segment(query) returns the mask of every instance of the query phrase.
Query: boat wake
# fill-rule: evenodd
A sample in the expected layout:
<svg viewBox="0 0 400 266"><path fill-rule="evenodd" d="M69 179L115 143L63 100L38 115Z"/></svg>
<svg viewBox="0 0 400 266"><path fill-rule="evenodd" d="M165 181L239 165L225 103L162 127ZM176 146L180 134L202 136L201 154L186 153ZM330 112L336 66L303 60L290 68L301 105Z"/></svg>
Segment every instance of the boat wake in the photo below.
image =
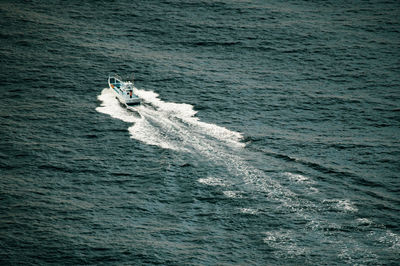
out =
<svg viewBox="0 0 400 266"><path fill-rule="evenodd" d="M310 217L303 209L303 205L311 209L321 209L325 203L317 204L313 201L302 199L295 193L282 184L283 179L287 179L292 183L296 183L309 192L319 193L311 181L306 182L308 177L284 172L276 176L271 176L260 170L249 163L243 158L247 152L243 143L241 134L213 124L203 122L195 117L196 112L191 105L165 102L159 99L157 94L151 91L137 90L137 94L143 100L144 104L130 108L140 115L136 116L121 106L110 89L104 89L98 99L103 103L96 110L128 123L134 123L128 129L132 138L148 144L181 152L185 152L202 157L198 159L211 162L214 166L223 168L225 173L218 177L205 177L198 179L200 183L218 186L227 190L223 194L231 198L241 197L245 194L256 194L261 193L281 208L297 209L297 214L303 218L312 220L317 217ZM337 203L339 201L332 201L332 205ZM238 189L236 184L240 184Z"/></svg>
<svg viewBox="0 0 400 266"><path fill-rule="evenodd" d="M157 94L151 91L137 90L136 92L140 98L145 102L141 105L127 108L122 108L111 89L104 89L98 99L102 102L101 106L96 109L99 112L104 113L128 123L134 123L129 129L132 138L150 145L155 145L162 148L180 151L190 151L194 148L200 148L210 139L215 139L229 146L236 147L243 147L246 145L241 142L242 136L241 134L213 124L206 123L201 121L195 116L196 112L190 104L174 103L165 102L159 99ZM140 114L139 118L134 116L127 110L133 110Z"/></svg>
<svg viewBox="0 0 400 266"><path fill-rule="evenodd" d="M225 173L218 176L206 176L197 180L201 184L216 187L228 198L245 201L249 206L239 208L240 212L247 215L258 215L266 212L257 205L252 206L252 202L267 201L268 206L275 206L270 211L274 217L283 216L286 220L289 213L295 223L300 223L304 225L302 230L283 230L263 232L265 243L277 250L277 256L284 257L308 255L312 253L312 249L296 246L296 240L306 238L312 232L316 246L321 240L329 244L336 243L336 252L342 256L345 261L350 261L362 255L365 263L376 262L377 257L367 244L353 241L340 233L342 229L351 226L365 230L355 218L358 211L357 207L348 199L334 199L320 200L325 198L318 189L318 185L309 177L303 175L285 172L268 175L244 159L248 152L245 148L241 134L213 124L200 121L196 116L196 112L190 104L165 102L158 98L158 94L151 91L137 90L138 96L143 100L143 104L129 108L139 115L135 115L120 105L112 90L107 88L97 97L102 103L96 110L131 124L128 129L132 138L144 143L179 152L189 153L209 162L217 168L222 167ZM387 239L391 232L384 230L370 234L370 242L382 238ZM332 211L337 216L349 221L349 224L334 223L329 216ZM388 245L396 248L399 242L396 234L395 237L391 237ZM285 182L290 184L296 189L290 190ZM299 196L298 191L303 191Z"/></svg>

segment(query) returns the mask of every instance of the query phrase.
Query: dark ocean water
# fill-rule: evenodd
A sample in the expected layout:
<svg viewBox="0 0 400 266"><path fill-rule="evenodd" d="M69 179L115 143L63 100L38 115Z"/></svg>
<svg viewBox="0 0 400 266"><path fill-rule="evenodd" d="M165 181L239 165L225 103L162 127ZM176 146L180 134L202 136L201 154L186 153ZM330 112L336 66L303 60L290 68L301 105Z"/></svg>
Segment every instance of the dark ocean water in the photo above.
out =
<svg viewBox="0 0 400 266"><path fill-rule="evenodd" d="M210 1L0 1L0 264L5 265L25 264L204 265L270 265L307 264L396 265L400 258L400 1ZM125 75L135 72L135 84L144 103L130 112L121 106L107 87L107 78L110 71Z"/></svg>

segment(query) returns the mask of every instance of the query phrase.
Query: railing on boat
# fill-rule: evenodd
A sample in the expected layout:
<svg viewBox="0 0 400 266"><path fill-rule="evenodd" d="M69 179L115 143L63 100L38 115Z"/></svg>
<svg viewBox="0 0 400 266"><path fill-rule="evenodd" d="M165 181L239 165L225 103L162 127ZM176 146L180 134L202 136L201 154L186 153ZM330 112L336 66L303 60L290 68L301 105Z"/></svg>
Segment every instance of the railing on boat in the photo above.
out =
<svg viewBox="0 0 400 266"><path fill-rule="evenodd" d="M134 75L132 72L132 78L130 78L122 79L120 75L119 77L119 75L114 73L110 73L109 76L109 77L113 77L121 81L122 82L131 82L133 85L134 81Z"/></svg>
<svg viewBox="0 0 400 266"><path fill-rule="evenodd" d="M110 73L109 75L109 79L111 77L113 77L121 81L122 83L123 80L122 79L118 74Z"/></svg>

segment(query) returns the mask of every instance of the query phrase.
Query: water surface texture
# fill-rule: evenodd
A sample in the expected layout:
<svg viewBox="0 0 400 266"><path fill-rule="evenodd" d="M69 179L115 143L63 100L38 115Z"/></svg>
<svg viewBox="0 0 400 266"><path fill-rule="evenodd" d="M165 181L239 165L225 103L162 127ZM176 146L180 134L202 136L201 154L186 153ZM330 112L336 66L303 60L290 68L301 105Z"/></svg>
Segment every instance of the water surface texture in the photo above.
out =
<svg viewBox="0 0 400 266"><path fill-rule="evenodd" d="M202 265L344 265L395 265L400 259L400 1L246 1L232 0L174 1L5 1L0 1L0 264L5 265L25 264ZM106 83L109 72L127 75L135 72L135 84L144 103L130 111L120 105Z"/></svg>

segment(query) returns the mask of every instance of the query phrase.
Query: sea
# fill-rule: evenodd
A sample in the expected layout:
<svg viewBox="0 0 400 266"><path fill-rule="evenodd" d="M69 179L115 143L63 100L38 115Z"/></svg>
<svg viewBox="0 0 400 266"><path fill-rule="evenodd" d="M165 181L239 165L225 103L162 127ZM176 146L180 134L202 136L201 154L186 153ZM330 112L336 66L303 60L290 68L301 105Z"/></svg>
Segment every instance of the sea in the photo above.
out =
<svg viewBox="0 0 400 266"><path fill-rule="evenodd" d="M0 265L400 265L400 0L312 0L144 0L86 1L0 0ZM107 82L110 72L132 79L142 103L129 109L119 103Z"/></svg>

